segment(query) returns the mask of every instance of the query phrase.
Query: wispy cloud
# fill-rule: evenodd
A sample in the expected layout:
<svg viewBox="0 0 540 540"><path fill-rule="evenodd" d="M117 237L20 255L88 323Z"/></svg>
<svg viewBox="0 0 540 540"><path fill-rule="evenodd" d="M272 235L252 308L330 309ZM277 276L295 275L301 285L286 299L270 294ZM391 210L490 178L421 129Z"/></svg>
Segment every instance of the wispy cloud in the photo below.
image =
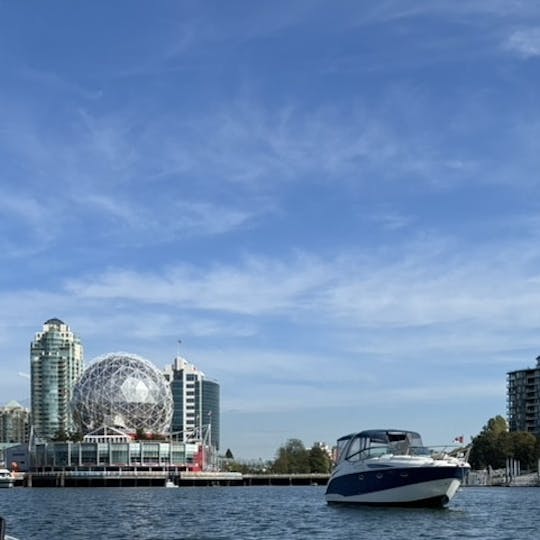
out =
<svg viewBox="0 0 540 540"><path fill-rule="evenodd" d="M307 254L297 255L290 259L247 258L236 265L216 265L203 269L181 265L172 267L162 273L111 270L106 273L69 281L66 290L80 298L122 300L169 305L182 305L193 309L259 315L275 313L287 317L311 317L315 313L326 320L335 319L349 327L409 327L468 321L477 321L533 325L540 324L540 319L534 307L540 298L537 276L524 244L492 247L473 253L456 255L453 244L442 241L411 242L389 258L385 252L360 255L351 253L333 258L332 262Z"/></svg>
<svg viewBox="0 0 540 540"><path fill-rule="evenodd" d="M540 11L536 4L523 0L470 0L466 2L456 2L452 0L441 0L435 3L428 0L384 0L367 8L366 21L389 21L398 19L411 18L425 15L434 16L438 15L462 17L466 16L487 15L498 17L513 17L538 15Z"/></svg>
<svg viewBox="0 0 540 540"><path fill-rule="evenodd" d="M540 27L536 27L532 28L522 29L513 32L507 39L504 44L504 47L508 50L517 54L521 57L526 59L540 56Z"/></svg>
<svg viewBox="0 0 540 540"><path fill-rule="evenodd" d="M384 229L392 231L403 229L411 225L414 220L411 216L404 215L389 209L387 210L383 209L380 211L375 213L370 216L371 220L381 225Z"/></svg>
<svg viewBox="0 0 540 540"><path fill-rule="evenodd" d="M158 303L187 306L193 309L210 310L249 314L256 314L282 312L301 306L308 292L317 289L325 279L325 265L309 257L300 256L297 260L282 261L251 257L239 266L216 265L207 269L204 274L200 268L184 266L178 266L168 269L163 274L128 271L110 271L105 274L79 280L72 280L66 285L69 292L83 298L122 299L139 302Z"/></svg>

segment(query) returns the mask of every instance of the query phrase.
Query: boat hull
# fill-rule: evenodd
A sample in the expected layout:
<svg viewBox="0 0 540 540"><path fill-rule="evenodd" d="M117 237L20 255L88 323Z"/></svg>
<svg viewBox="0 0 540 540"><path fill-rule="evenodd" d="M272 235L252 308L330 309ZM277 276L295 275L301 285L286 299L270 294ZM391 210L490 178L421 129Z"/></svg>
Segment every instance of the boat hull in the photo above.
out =
<svg viewBox="0 0 540 540"><path fill-rule="evenodd" d="M464 469L460 467L432 467L389 468L357 472L332 477L327 485L326 500L330 503L349 503L369 505L426 506L437 507L444 506L454 497L463 479Z"/></svg>

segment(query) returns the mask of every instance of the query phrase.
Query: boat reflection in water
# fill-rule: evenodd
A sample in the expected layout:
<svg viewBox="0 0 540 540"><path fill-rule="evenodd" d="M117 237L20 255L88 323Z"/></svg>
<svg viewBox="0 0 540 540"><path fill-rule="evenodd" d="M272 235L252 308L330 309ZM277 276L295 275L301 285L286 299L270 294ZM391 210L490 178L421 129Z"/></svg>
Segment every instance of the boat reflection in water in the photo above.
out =
<svg viewBox="0 0 540 540"><path fill-rule="evenodd" d="M369 430L342 436L337 442L337 462L327 485L326 500L330 503L355 503L368 505L417 506L442 507L446 505L455 495L462 482L470 469L466 455L452 456L444 452L437 454L424 447L420 435L416 432L401 430Z"/></svg>

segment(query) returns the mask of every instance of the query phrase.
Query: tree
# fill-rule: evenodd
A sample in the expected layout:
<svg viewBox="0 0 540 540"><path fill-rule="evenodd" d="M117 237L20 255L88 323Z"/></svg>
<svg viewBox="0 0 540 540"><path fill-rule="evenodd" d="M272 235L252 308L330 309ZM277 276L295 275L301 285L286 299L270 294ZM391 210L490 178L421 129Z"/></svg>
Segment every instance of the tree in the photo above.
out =
<svg viewBox="0 0 540 540"><path fill-rule="evenodd" d="M79 429L75 429L75 430L69 432L68 435L68 440L75 442L79 442L83 441L84 436L83 432Z"/></svg>
<svg viewBox="0 0 540 540"><path fill-rule="evenodd" d="M272 468L273 472L280 474L295 473L310 473L309 453L305 448L303 443L298 439L289 439L286 444L278 449L276 459L273 464Z"/></svg>
<svg viewBox="0 0 540 540"><path fill-rule="evenodd" d="M64 429L61 428L56 431L54 435L51 439L51 441L56 442L66 442L69 438L68 434L67 433Z"/></svg>
<svg viewBox="0 0 540 540"><path fill-rule="evenodd" d="M225 454L225 458L227 459L234 460L234 457L232 451L229 449L228 448Z"/></svg>
<svg viewBox="0 0 540 540"><path fill-rule="evenodd" d="M506 458L508 457L508 439L505 438L508 431L508 426L506 420L499 415L488 420L487 424L483 428L479 435L473 438L471 451L469 460L473 468L481 469L490 466L493 468L501 468L505 467Z"/></svg>
<svg viewBox="0 0 540 540"><path fill-rule="evenodd" d="M513 457L521 462L521 468L531 470L537 465L537 449L538 441L536 436L528 432L516 432L512 433L511 432L513 445Z"/></svg>
<svg viewBox="0 0 540 540"><path fill-rule="evenodd" d="M496 417L489 419L487 423L483 428L482 433L490 433L496 435L496 436L502 433L508 432L508 424L505 418L498 414Z"/></svg>
<svg viewBox="0 0 540 540"><path fill-rule="evenodd" d="M519 460L523 469L532 469L536 467L540 446L540 439L531 433L525 432L509 432L506 420L500 415L490 419L479 434L473 438L469 460L473 468L480 469L490 466L495 469L505 467L507 458L512 458Z"/></svg>
<svg viewBox="0 0 540 540"><path fill-rule="evenodd" d="M330 472L332 466L332 462L330 457L324 449L319 446L313 446L309 452L309 464L311 473L321 473L325 474Z"/></svg>

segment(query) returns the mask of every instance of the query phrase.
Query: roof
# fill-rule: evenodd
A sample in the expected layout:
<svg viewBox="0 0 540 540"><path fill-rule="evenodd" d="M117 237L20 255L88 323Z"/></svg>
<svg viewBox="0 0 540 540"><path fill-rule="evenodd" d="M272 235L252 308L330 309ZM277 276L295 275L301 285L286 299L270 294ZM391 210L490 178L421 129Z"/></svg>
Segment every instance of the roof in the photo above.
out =
<svg viewBox="0 0 540 540"><path fill-rule="evenodd" d="M65 323L59 319L57 318L52 318L43 323L46 325L65 325Z"/></svg>
<svg viewBox="0 0 540 540"><path fill-rule="evenodd" d="M355 436L359 436L368 438L373 439L382 439L386 440L393 435L410 435L414 437L420 438L420 434L416 432L407 430L393 429L372 429L346 435L337 440L341 441L349 439Z"/></svg>
<svg viewBox="0 0 540 540"><path fill-rule="evenodd" d="M11 400L3 407L7 409L20 408L24 408L20 403L14 400Z"/></svg>

